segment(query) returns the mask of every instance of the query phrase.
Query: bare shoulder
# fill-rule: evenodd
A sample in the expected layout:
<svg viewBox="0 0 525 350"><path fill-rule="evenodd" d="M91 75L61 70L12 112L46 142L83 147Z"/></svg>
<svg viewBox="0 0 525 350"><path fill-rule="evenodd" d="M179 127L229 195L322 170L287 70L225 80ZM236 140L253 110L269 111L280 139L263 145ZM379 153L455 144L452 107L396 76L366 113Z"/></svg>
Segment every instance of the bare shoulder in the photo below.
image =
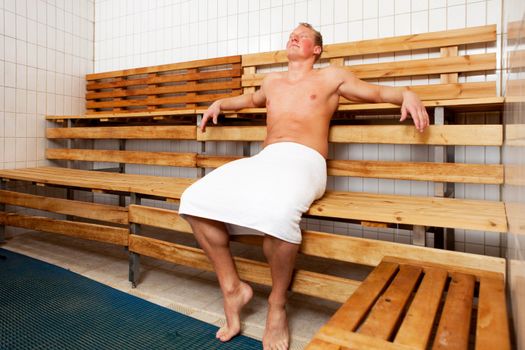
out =
<svg viewBox="0 0 525 350"><path fill-rule="evenodd" d="M324 76L332 78L336 78L338 77L342 79L347 76L354 74L349 70L339 66L329 66L319 70Z"/></svg>

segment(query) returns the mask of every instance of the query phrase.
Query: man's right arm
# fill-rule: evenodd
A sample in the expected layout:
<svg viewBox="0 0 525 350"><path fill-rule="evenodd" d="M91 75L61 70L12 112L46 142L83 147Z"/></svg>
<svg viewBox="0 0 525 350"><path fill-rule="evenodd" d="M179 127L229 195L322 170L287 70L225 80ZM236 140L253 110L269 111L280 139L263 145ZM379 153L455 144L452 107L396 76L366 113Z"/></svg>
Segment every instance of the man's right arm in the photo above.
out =
<svg viewBox="0 0 525 350"><path fill-rule="evenodd" d="M239 110L245 108L253 108L265 106L266 98L264 91L264 82L260 89L253 93L245 94L233 97L217 100L211 104L204 114L200 126L201 131L205 132L206 124L211 117L214 124L217 124L218 115L219 115L221 111L228 110Z"/></svg>

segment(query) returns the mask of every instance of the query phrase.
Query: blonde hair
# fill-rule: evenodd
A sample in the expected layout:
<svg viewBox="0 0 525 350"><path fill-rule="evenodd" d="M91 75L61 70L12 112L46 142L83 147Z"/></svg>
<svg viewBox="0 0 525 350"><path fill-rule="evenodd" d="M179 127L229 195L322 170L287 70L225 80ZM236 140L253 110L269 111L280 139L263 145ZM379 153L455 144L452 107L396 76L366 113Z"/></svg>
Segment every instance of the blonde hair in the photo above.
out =
<svg viewBox="0 0 525 350"><path fill-rule="evenodd" d="M314 44L321 47L321 52L317 55L316 56L316 61L319 59L323 51L323 41L322 34L314 28L311 24L304 22L300 22L299 25L302 26L303 26L311 30L314 34Z"/></svg>

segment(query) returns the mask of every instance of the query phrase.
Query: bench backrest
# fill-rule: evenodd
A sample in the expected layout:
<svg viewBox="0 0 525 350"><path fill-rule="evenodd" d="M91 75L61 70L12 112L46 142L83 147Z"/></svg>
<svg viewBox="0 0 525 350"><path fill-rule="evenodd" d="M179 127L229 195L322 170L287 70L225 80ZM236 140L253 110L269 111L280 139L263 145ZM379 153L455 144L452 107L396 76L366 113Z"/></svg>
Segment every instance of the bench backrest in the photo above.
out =
<svg viewBox="0 0 525 350"><path fill-rule="evenodd" d="M241 93L240 72L241 56L230 56L217 58L140 68L92 74L87 74L86 101L87 114L100 113L150 111L181 109L189 109L208 104L216 99Z"/></svg>
<svg viewBox="0 0 525 350"><path fill-rule="evenodd" d="M357 77L368 81L391 83L394 79L403 81L403 85L409 86L426 101L445 100L453 106L453 100L498 97L496 75L489 77L490 81L474 82L466 81L465 76L473 72L482 72L487 71L493 73L496 69L496 53L466 54L466 50L459 50L468 44L496 44L496 25L485 26L377 39L338 44L325 45L319 66L326 64L341 66L355 73ZM259 87L265 75L271 68L277 65L283 66L287 61L286 50L271 52L243 55L242 60L243 73L242 84L245 92L252 92ZM339 111L347 111L364 109L361 104L341 98ZM424 59L411 59L411 52L415 50L424 51ZM376 62L362 64L363 57L375 57ZM422 85L417 78L437 77ZM374 111L388 106L374 105ZM427 106L437 105L428 102ZM384 80L390 78L390 82Z"/></svg>

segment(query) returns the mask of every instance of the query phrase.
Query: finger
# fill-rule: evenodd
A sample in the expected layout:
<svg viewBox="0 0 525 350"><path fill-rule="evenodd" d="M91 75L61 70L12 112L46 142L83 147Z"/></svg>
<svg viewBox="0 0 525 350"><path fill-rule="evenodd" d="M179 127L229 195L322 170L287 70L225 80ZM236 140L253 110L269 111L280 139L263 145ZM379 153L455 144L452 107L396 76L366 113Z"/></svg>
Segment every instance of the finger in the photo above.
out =
<svg viewBox="0 0 525 350"><path fill-rule="evenodd" d="M407 117L407 110L405 106L402 106L401 111L401 115L400 122L404 121Z"/></svg>
<svg viewBox="0 0 525 350"><path fill-rule="evenodd" d="M209 115L205 115L202 119L201 121L200 128L201 132L205 132L206 125L208 118L209 120Z"/></svg>
<svg viewBox="0 0 525 350"><path fill-rule="evenodd" d="M214 115L213 118L213 123L216 125L218 122L218 115Z"/></svg>

